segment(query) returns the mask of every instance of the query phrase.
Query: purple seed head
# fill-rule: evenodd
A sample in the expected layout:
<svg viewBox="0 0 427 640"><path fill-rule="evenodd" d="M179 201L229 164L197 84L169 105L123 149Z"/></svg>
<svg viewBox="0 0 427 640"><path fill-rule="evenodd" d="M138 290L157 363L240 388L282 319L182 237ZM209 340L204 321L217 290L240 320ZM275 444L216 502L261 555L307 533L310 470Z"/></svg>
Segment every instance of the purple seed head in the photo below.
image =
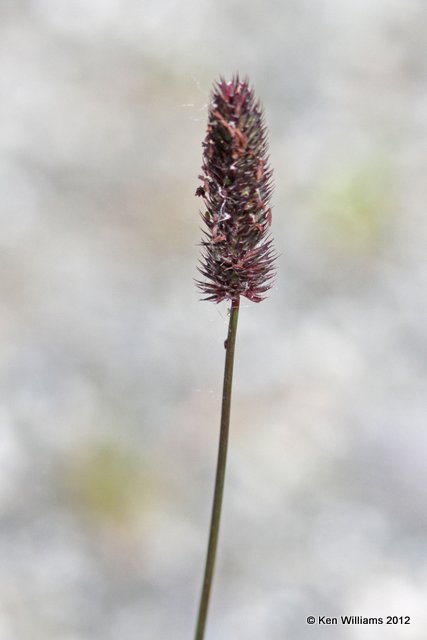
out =
<svg viewBox="0 0 427 640"><path fill-rule="evenodd" d="M206 226L202 243L202 258L199 270L206 280L197 280L197 286L206 296L202 299L217 302L228 299L235 303L241 295L255 302L260 302L271 287L274 274L275 255L269 233L272 218L270 200L273 188L271 170L268 163L266 131L261 103L256 100L247 79L241 82L237 74L229 83L222 78L214 86L209 107L207 133L203 145L202 185L196 189L196 195L202 197L204 202L203 220Z"/></svg>

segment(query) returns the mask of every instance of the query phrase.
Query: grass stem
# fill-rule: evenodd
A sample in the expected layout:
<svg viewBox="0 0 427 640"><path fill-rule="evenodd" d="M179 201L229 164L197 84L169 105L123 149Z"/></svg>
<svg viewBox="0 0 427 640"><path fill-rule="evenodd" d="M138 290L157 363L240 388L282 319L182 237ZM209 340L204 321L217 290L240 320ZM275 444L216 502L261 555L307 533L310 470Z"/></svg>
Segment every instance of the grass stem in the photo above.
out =
<svg viewBox="0 0 427 640"><path fill-rule="evenodd" d="M228 443L234 359L235 346L238 320L240 298L236 298L231 305L227 339L225 343L226 352L224 374L220 431L217 465L208 546L203 583L196 628L195 640L204 640L207 615L215 564L219 531L224 487Z"/></svg>

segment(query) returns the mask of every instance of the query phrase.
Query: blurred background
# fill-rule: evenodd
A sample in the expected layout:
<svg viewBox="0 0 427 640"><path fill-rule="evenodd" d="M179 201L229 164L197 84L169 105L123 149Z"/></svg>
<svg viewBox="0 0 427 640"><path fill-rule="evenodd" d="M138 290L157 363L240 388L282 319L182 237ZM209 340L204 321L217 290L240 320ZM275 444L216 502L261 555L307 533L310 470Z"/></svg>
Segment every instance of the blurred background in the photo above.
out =
<svg viewBox="0 0 427 640"><path fill-rule="evenodd" d="M237 347L231 436L219 554L206 640L425 639L427 624L427 374L426 288L427 6L424 0L270 0L261 4L232 0L138 0L1 0L0 5L0 308L0 640L182 640L192 638L205 556L217 448L227 307L200 302L194 283L200 236L199 199L195 198L211 85L220 75L247 74L265 107L275 179L273 232L279 257L277 283L264 304L242 303ZM307 615L412 616L409 626L307 626Z"/></svg>

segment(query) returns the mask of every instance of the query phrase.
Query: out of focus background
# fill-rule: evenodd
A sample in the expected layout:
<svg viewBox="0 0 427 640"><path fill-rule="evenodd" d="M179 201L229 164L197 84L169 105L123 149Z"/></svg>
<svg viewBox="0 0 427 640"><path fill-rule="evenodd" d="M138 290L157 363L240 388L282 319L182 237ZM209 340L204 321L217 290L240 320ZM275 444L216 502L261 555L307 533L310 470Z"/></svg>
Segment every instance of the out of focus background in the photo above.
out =
<svg viewBox="0 0 427 640"><path fill-rule="evenodd" d="M142 0L3 0L0 4L0 337L1 359L0 450L0 640L182 640L192 638L204 563L217 447L227 307L200 302L194 284L200 236L199 199L195 198L211 84L221 75L247 74L265 107L275 179L273 230L279 258L277 281L268 300L259 305L244 302L240 317L226 491L218 561L206 640L419 639L427 638L427 374L426 288L427 114L427 6L424 0L271 0L258 4L235 0ZM308 626L308 615L411 616L411 625Z"/></svg>

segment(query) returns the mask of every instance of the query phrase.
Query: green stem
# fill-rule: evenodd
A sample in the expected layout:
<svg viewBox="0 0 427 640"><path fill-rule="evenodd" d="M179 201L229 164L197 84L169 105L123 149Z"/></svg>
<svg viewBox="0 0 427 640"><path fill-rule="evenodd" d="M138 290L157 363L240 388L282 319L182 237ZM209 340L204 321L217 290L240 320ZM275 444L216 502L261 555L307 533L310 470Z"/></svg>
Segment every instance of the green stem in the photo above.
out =
<svg viewBox="0 0 427 640"><path fill-rule="evenodd" d="M225 344L226 350L221 415L220 434L215 483L209 538L204 577L197 622L195 640L203 640L204 636L211 588L216 556L225 476L230 416L231 398L235 344L240 300L239 297L232 302L227 339Z"/></svg>

